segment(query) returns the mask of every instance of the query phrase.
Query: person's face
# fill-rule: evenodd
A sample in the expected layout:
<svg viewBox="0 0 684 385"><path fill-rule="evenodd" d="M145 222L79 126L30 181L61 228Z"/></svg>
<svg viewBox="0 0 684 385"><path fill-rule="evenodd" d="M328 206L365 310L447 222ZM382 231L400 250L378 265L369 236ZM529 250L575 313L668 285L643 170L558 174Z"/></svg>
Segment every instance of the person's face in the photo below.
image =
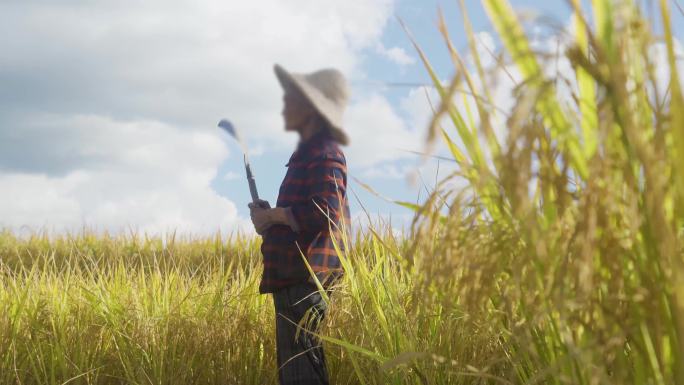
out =
<svg viewBox="0 0 684 385"><path fill-rule="evenodd" d="M282 113L285 123L285 130L288 131L296 131L296 129L303 126L310 117L315 112L310 103L298 89L291 87L284 92L283 100L284 104Z"/></svg>

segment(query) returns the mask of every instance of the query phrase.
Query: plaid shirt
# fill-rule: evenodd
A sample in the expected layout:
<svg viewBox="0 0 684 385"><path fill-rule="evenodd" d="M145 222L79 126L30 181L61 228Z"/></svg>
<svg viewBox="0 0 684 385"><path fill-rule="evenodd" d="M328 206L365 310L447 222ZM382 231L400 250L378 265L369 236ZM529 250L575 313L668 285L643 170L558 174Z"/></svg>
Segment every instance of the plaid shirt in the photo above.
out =
<svg viewBox="0 0 684 385"><path fill-rule="evenodd" d="M261 250L263 255L264 269L259 289L260 293L268 293L301 282L309 280L310 274L302 259L298 245L317 277L326 287L344 273L333 245L330 232L331 228L340 249L344 250L341 238L341 231L335 225L341 226L342 214L348 230L351 222L346 190L347 182L346 158L336 142L324 129L304 142L300 142L286 165L288 169L280 188L276 207L290 207L295 229L282 223L270 226L263 235Z"/></svg>

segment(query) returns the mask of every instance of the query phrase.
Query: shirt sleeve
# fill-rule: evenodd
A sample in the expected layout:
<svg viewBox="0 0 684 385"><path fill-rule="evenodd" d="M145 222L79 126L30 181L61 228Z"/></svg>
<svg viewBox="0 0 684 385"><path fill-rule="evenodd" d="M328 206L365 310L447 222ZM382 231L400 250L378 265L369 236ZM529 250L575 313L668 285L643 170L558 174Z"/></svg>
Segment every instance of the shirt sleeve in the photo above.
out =
<svg viewBox="0 0 684 385"><path fill-rule="evenodd" d="M290 211L296 223L294 231L303 232L316 232L328 229L330 219L333 223L329 225L334 229L340 218L342 206L342 201L346 195L346 165L338 159L331 157L327 157L315 160L308 166L306 183L308 190L307 199L303 202L290 205Z"/></svg>
<svg viewBox="0 0 684 385"><path fill-rule="evenodd" d="M285 212L286 224L289 225L294 232L300 232L300 229L296 219L295 218L292 212L292 208L293 207L289 206L284 208Z"/></svg>

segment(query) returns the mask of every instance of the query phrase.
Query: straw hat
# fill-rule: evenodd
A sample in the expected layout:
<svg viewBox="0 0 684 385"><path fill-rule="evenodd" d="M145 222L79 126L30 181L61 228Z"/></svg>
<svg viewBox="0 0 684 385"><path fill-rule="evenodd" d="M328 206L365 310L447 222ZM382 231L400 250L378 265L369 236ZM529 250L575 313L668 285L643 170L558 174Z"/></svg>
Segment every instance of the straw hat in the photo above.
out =
<svg viewBox="0 0 684 385"><path fill-rule="evenodd" d="M340 71L331 68L323 69L308 74L290 73L281 66L275 63L274 70L281 85L286 91L289 86L295 85L316 109L326 120L329 124L332 136L341 144L346 145L349 143L349 139L343 128L343 124L342 120L344 110L348 101L349 93L346 81L343 75Z"/></svg>

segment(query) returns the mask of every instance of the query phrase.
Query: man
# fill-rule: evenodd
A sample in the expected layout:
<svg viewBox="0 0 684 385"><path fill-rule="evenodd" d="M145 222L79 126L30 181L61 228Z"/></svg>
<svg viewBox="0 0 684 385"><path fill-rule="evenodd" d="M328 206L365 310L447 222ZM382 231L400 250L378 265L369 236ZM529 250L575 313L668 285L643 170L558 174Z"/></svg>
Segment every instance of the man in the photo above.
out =
<svg viewBox="0 0 684 385"><path fill-rule="evenodd" d="M311 333L318 333L320 323L327 311L327 306L303 260L304 257L328 294L344 272L332 242L334 236L340 248L345 250L341 241L342 227L351 225L346 192L347 178L345 157L338 144L347 145L349 140L342 126L342 116L348 97L346 81L338 70L324 69L308 74L289 73L279 65L275 65L275 73L284 91L284 110L285 130L299 133L298 147L286 165L288 169L280 188L275 209L265 201L249 204L252 221L258 234L263 237L262 248L264 270L259 289L260 293L272 293L276 312L276 346L279 381L281 385L293 384L308 385L329 383L324 353L320 340ZM297 333L297 325L310 308L307 325Z"/></svg>

